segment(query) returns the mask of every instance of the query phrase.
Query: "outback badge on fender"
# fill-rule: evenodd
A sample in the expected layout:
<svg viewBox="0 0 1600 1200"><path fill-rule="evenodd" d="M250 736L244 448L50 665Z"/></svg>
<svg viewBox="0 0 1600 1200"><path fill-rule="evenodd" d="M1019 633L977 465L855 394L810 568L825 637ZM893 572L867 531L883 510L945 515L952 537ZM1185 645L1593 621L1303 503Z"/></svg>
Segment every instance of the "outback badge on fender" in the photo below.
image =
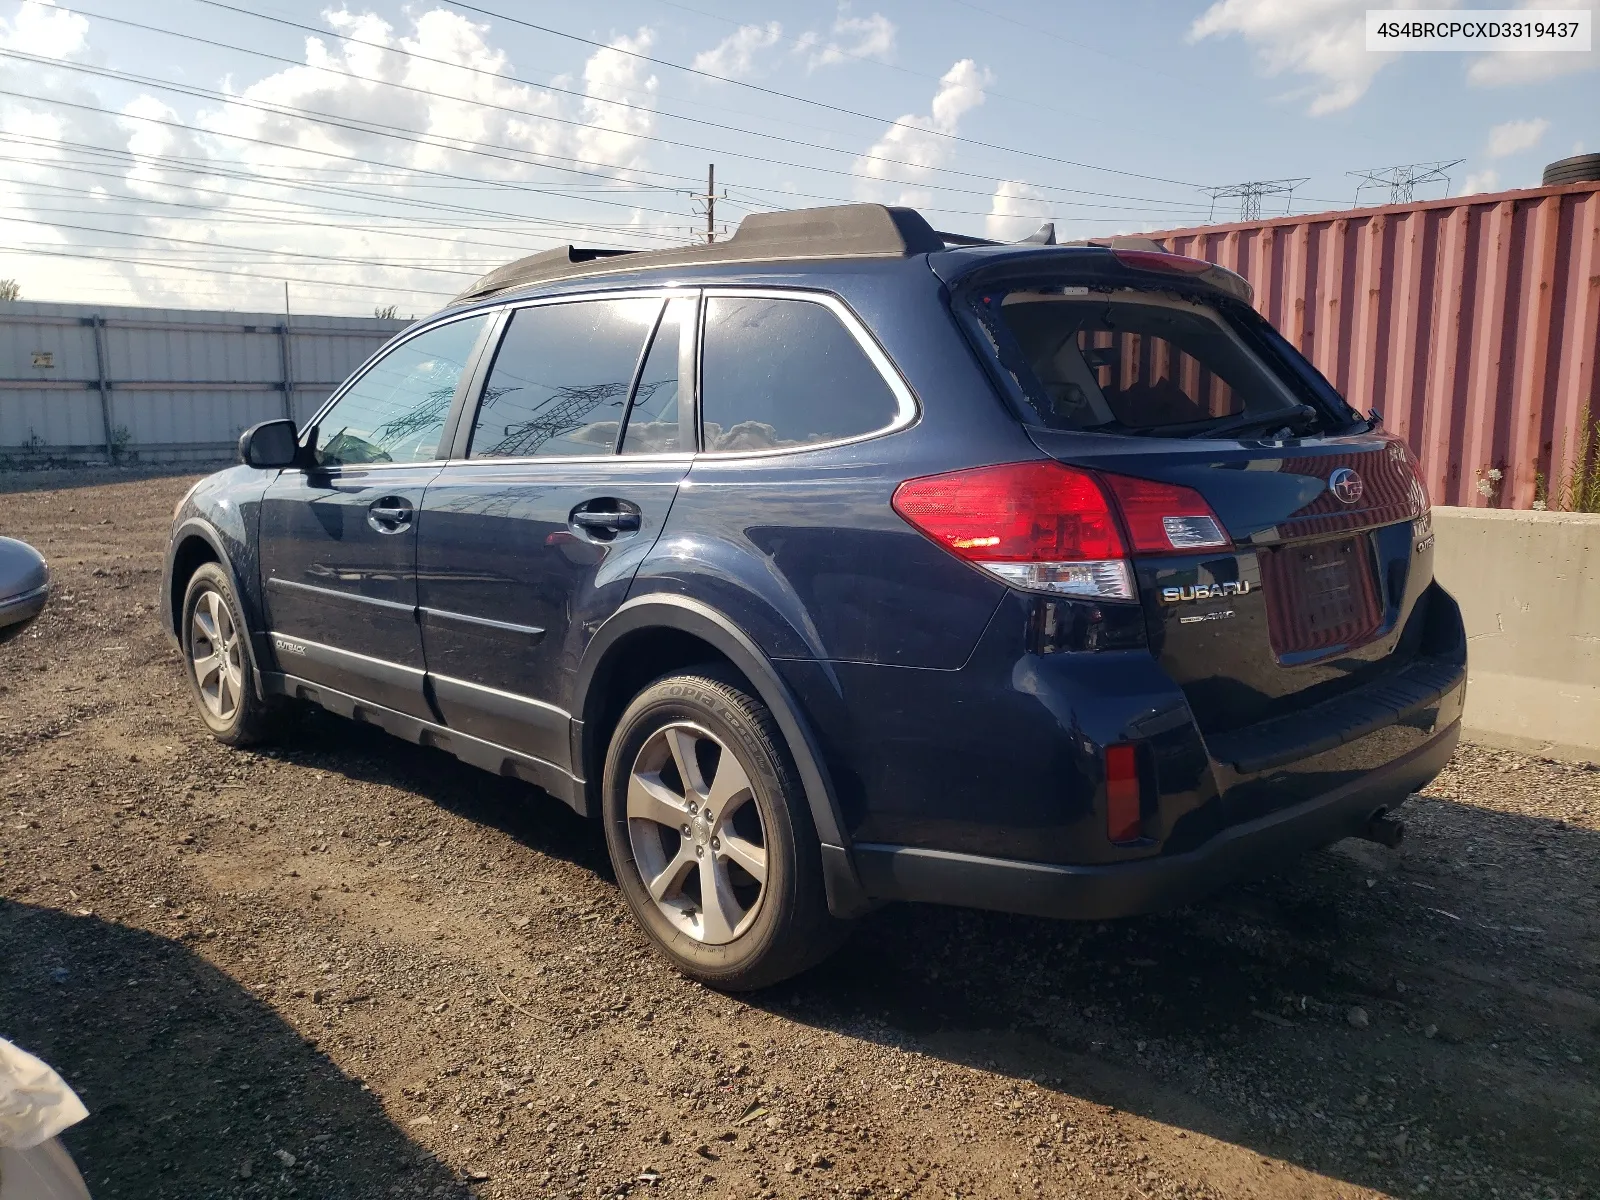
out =
<svg viewBox="0 0 1600 1200"><path fill-rule="evenodd" d="M1247 595L1252 591L1252 584L1248 581L1229 581L1209 585L1201 584L1184 587L1169 587L1161 589L1160 595L1163 602L1172 603L1214 599Z"/></svg>

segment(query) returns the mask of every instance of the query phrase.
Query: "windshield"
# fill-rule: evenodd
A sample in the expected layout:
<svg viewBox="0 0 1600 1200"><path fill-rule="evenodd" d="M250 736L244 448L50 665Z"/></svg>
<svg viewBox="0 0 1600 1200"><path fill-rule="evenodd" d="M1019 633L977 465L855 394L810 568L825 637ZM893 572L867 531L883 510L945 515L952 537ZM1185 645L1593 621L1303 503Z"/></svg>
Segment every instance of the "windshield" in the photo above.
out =
<svg viewBox="0 0 1600 1200"><path fill-rule="evenodd" d="M1299 400L1212 306L1174 296L1134 289L1102 291L1058 286L991 292L974 298L978 318L1008 373L1014 377L1038 424L1054 429L1173 435L1203 434L1213 427L1269 426L1277 417L1304 422L1305 414Z"/></svg>

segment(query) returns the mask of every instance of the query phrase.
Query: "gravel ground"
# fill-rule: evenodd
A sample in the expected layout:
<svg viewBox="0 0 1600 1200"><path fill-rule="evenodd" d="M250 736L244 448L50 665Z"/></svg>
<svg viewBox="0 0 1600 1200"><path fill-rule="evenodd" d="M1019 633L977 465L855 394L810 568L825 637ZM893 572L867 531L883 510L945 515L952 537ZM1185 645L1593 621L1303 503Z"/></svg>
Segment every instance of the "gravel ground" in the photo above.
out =
<svg viewBox="0 0 1600 1200"><path fill-rule="evenodd" d="M1285 866L1283 874L1167 916L1090 926L903 905L872 914L833 960L804 978L755 997L723 997L680 979L652 956L613 886L599 833L540 792L319 713L278 749L230 751L204 734L152 609L169 512L190 480L109 474L0 479L0 532L34 541L52 560L59 592L35 630L0 650L0 1032L59 1068L93 1114L65 1138L97 1197L1014 1196L1147 1197L1337 1196L1572 1197L1600 1195L1599 771L1470 746L1404 812L1412 832L1399 852L1351 841Z"/></svg>

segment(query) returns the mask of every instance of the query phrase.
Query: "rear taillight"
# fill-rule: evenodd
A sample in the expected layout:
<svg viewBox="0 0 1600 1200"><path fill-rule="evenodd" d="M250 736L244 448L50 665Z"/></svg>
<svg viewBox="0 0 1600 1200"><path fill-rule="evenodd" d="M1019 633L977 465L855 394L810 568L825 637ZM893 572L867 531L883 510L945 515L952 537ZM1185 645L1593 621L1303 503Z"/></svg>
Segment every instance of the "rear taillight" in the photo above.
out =
<svg viewBox="0 0 1600 1200"><path fill-rule="evenodd" d="M1139 840L1143 836L1141 800L1136 747L1130 743L1108 746L1105 752L1107 813L1107 835L1111 842L1127 842Z"/></svg>
<svg viewBox="0 0 1600 1200"><path fill-rule="evenodd" d="M1230 544L1220 521L1200 494L1188 488L1154 481L1115 475L1104 475L1103 480L1112 492L1124 518L1135 552L1154 554L1222 547Z"/></svg>
<svg viewBox="0 0 1600 1200"><path fill-rule="evenodd" d="M925 535L959 557L1021 589L1104 599L1135 600L1130 554L1170 554L1229 545L1225 530L1204 500L1190 489L1120 476L1102 475L1049 460L978 468L909 480L898 486L891 503L898 514Z"/></svg>
<svg viewBox="0 0 1600 1200"><path fill-rule="evenodd" d="M905 481L897 489L891 502L899 515L947 550L1021 589L1130 600L1135 595L1124 541L1106 495L1092 473L1046 460L979 468Z"/></svg>

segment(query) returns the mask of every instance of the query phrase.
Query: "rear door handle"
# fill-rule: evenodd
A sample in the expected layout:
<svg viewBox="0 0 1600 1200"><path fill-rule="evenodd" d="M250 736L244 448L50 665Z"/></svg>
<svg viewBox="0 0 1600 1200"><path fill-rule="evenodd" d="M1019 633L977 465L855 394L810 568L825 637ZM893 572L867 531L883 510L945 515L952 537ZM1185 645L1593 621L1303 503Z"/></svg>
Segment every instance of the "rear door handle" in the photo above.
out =
<svg viewBox="0 0 1600 1200"><path fill-rule="evenodd" d="M409 527L414 517L415 510L410 503L402 498L386 497L369 506L368 515L368 524L376 531L386 534L399 533Z"/></svg>
<svg viewBox="0 0 1600 1200"><path fill-rule="evenodd" d="M572 514L572 522L581 528L610 530L614 532L627 531L637 531L642 523L639 513L620 511L594 511L580 510Z"/></svg>
<svg viewBox="0 0 1600 1200"><path fill-rule="evenodd" d="M622 536L638 532L642 527L642 516L637 506L627 501L612 497L597 497L584 502L573 509L569 515L570 527L581 537L591 542L608 543Z"/></svg>

